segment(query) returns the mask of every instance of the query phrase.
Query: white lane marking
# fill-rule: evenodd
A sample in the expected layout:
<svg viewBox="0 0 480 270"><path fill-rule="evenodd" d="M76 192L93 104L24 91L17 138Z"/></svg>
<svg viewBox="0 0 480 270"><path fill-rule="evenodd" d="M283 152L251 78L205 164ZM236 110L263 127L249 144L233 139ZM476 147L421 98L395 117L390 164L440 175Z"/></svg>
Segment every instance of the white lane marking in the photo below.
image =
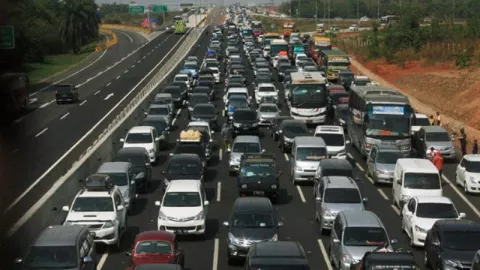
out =
<svg viewBox="0 0 480 270"><path fill-rule="evenodd" d="M114 94L112 93L108 94L104 99L105 100L107 100L114 96Z"/></svg>
<svg viewBox="0 0 480 270"><path fill-rule="evenodd" d="M288 157L287 153L284 153L284 154L286 161L289 161L289 157Z"/></svg>
<svg viewBox="0 0 480 270"><path fill-rule="evenodd" d="M366 177L373 185L374 183L374 181L370 176L366 175Z"/></svg>
<svg viewBox="0 0 480 270"><path fill-rule="evenodd" d="M49 104L50 103L46 103L42 104L39 108L44 108L48 106Z"/></svg>
<svg viewBox="0 0 480 270"><path fill-rule="evenodd" d="M7 214L34 188L61 162L80 144L101 124L119 107L121 103L125 101L148 77L152 74L177 47L185 39L186 35L184 37L179 39L157 64L114 106L81 138L57 160L19 196L4 210L4 214ZM29 209L12 227L7 234L10 237L17 232L19 228L25 224L38 210L58 189L65 181L60 177L45 194L32 206ZM80 104L81 107L86 101L86 100Z"/></svg>
<svg viewBox="0 0 480 270"><path fill-rule="evenodd" d="M79 106L83 106L87 101L88 100L84 100L83 102L79 104Z"/></svg>
<svg viewBox="0 0 480 270"><path fill-rule="evenodd" d="M181 109L178 109L175 117L172 122L172 127L174 125L181 111Z"/></svg>
<svg viewBox="0 0 480 270"><path fill-rule="evenodd" d="M33 99L29 99L29 104L31 104L39 100L37 99L39 98L31 98Z"/></svg>
<svg viewBox="0 0 480 270"><path fill-rule="evenodd" d="M70 75L59 80L37 91L30 94L29 95L30 97L35 95L49 88L53 85L58 84L79 73L90 67L100 60L106 53L108 49L108 47L100 56L100 57L96 59L96 60L85 67L79 70L74 73L70 74ZM107 39L108 41L108 36Z"/></svg>
<svg viewBox="0 0 480 270"><path fill-rule="evenodd" d="M131 68L135 68L136 65L134 63L131 67Z"/></svg>
<svg viewBox="0 0 480 270"><path fill-rule="evenodd" d="M358 163L356 163L356 167L363 172L364 170L362 166Z"/></svg>
<svg viewBox="0 0 480 270"><path fill-rule="evenodd" d="M333 269L330 263L329 256L323 243L321 239L317 239L318 244L320 248L323 258L327 266L328 270L333 270Z"/></svg>
<svg viewBox="0 0 480 270"><path fill-rule="evenodd" d="M107 87L111 85L111 82L110 82L106 85Z"/></svg>
<svg viewBox="0 0 480 270"><path fill-rule="evenodd" d="M66 118L70 113L69 112L67 113L60 118L60 120L62 120Z"/></svg>
<svg viewBox="0 0 480 270"><path fill-rule="evenodd" d="M106 261L109 254L107 250L107 252L101 255L103 256L101 257L99 262L97 266L97 269L102 269Z"/></svg>
<svg viewBox="0 0 480 270"><path fill-rule="evenodd" d="M98 76L104 73L104 71L101 71L97 73L97 77Z"/></svg>
<svg viewBox="0 0 480 270"><path fill-rule="evenodd" d="M48 130L48 128L46 128L44 129L35 135L35 139L36 138L40 136Z"/></svg>
<svg viewBox="0 0 480 270"><path fill-rule="evenodd" d="M219 160L221 161L223 157L223 153L222 149L219 149Z"/></svg>
<svg viewBox="0 0 480 270"><path fill-rule="evenodd" d="M222 113L222 116L225 117L226 111L225 113L225 109Z"/></svg>
<svg viewBox="0 0 480 270"><path fill-rule="evenodd" d="M117 80L122 77L120 75L116 77Z"/></svg>
<svg viewBox="0 0 480 270"><path fill-rule="evenodd" d="M457 186L444 175L442 175L443 180L448 183L451 187L464 202L474 211L476 215L480 217L480 212L468 199L457 187Z"/></svg>
<svg viewBox="0 0 480 270"><path fill-rule="evenodd" d="M217 184L217 199L216 197L217 202L220 202L221 200L221 188L222 184L223 183L219 182Z"/></svg>
<svg viewBox="0 0 480 270"><path fill-rule="evenodd" d="M129 72L128 69L124 71L124 75L125 74Z"/></svg>
<svg viewBox="0 0 480 270"><path fill-rule="evenodd" d="M137 63L141 63L141 60L138 60Z"/></svg>
<svg viewBox="0 0 480 270"><path fill-rule="evenodd" d="M99 90L95 92L94 95L98 95L101 91L102 90Z"/></svg>
<svg viewBox="0 0 480 270"><path fill-rule="evenodd" d="M306 203L306 200L302 190L301 191L301 187L300 186L296 186L298 192L302 202L305 203Z"/></svg>
<svg viewBox="0 0 480 270"><path fill-rule="evenodd" d="M353 155L351 153L347 153L347 156L352 159L354 159Z"/></svg>
<svg viewBox="0 0 480 270"><path fill-rule="evenodd" d="M391 205L392 209L395 211L397 215L400 215L400 211L395 205Z"/></svg>
<svg viewBox="0 0 480 270"><path fill-rule="evenodd" d="M379 189L376 190L380 193L380 194L385 200L389 200L388 196L385 194L383 190Z"/></svg>
<svg viewBox="0 0 480 270"><path fill-rule="evenodd" d="M212 270L217 270L218 265L218 261L219 245L219 239L215 237L214 246L213 263Z"/></svg>
<svg viewBox="0 0 480 270"><path fill-rule="evenodd" d="M152 53L148 52L147 55L148 56Z"/></svg>
<svg viewBox="0 0 480 270"><path fill-rule="evenodd" d="M118 32L124 35L129 39L131 43L133 43L133 39L127 34L125 32L119 31Z"/></svg>
<svg viewBox="0 0 480 270"><path fill-rule="evenodd" d="M146 56L143 56L142 59L146 59Z"/></svg>

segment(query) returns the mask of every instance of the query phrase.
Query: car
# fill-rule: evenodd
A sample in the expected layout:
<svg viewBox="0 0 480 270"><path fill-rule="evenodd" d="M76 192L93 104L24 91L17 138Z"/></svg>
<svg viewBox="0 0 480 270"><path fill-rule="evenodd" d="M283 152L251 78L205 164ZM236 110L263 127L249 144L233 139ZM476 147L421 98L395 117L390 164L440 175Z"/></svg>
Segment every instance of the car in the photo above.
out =
<svg viewBox="0 0 480 270"><path fill-rule="evenodd" d="M376 144L372 146L372 147L370 152L367 157L366 163L367 167L367 173L373 180L375 184L381 183L388 184L392 184L397 160L404 157L402 151L398 147L394 145L380 144Z"/></svg>
<svg viewBox="0 0 480 270"><path fill-rule="evenodd" d="M249 196L265 196L276 202L278 199L280 186L280 182L279 178L282 173L281 171L277 171L276 162L275 158L273 154L265 154L267 153L255 154L246 153L241 156L239 172L237 179L237 184L239 195L240 197Z"/></svg>
<svg viewBox="0 0 480 270"><path fill-rule="evenodd" d="M339 82L337 82L341 85L343 85L346 90L350 90L351 85L355 78L355 76L353 72L349 69L344 69L340 71L339 76Z"/></svg>
<svg viewBox="0 0 480 270"><path fill-rule="evenodd" d="M89 230L88 226L76 225L67 226L57 225L53 225L46 228L42 231L29 248L24 259L18 258L15 260L24 270L45 269L59 269L84 270L95 270L97 264L95 260L97 255L92 233Z"/></svg>
<svg viewBox="0 0 480 270"><path fill-rule="evenodd" d="M183 104L183 94L184 94L182 89L180 86L170 85L166 87L163 92L166 93L170 93L172 96L174 102L175 108L181 108Z"/></svg>
<svg viewBox="0 0 480 270"><path fill-rule="evenodd" d="M410 239L410 245L413 247L424 246L427 233L436 221L445 219L449 220L462 219L466 217L466 213L459 213L450 198L442 196L417 196L410 199L401 210L402 212L402 231L405 232Z"/></svg>
<svg viewBox="0 0 480 270"><path fill-rule="evenodd" d="M243 95L231 95L226 104L225 105L225 116L227 116L227 121L231 120L235 111L240 108L250 108L250 104L248 99Z"/></svg>
<svg viewBox="0 0 480 270"><path fill-rule="evenodd" d="M71 206L66 205L61 208L67 215L63 225L88 225L93 234L95 243L102 243L106 245L112 245L117 249L121 249L121 239L126 232L128 227L127 220L127 212L121 192L118 186L116 186L110 176L101 174L94 174L86 178L81 189L74 198Z"/></svg>
<svg viewBox="0 0 480 270"><path fill-rule="evenodd" d="M345 129L346 129L346 124L348 116L349 111L348 104L338 104L336 110L335 108L334 117L334 125L341 126Z"/></svg>
<svg viewBox="0 0 480 270"><path fill-rule="evenodd" d="M217 122L218 113L214 105L209 103L205 103L207 104L199 104L195 105L191 113L191 120L194 121L203 121L208 122L210 127L213 129L217 129L218 127L218 120Z"/></svg>
<svg viewBox="0 0 480 270"><path fill-rule="evenodd" d="M415 149L420 157L427 158L431 147L440 152L445 159L449 159L453 160L456 159L456 155L455 148L448 133L444 127L438 126L425 126L420 128L413 140L414 145Z"/></svg>
<svg viewBox="0 0 480 270"><path fill-rule="evenodd" d="M202 182L204 179L204 174L205 170L201 158L196 154L177 154L170 157L165 166L165 170L162 171L164 187L165 190L171 182L175 181L194 180Z"/></svg>
<svg viewBox="0 0 480 270"><path fill-rule="evenodd" d="M423 114L417 113L413 114L412 115L412 121L411 132L413 137L418 131L419 131L421 127L426 126L431 126L430 122L427 116Z"/></svg>
<svg viewBox="0 0 480 270"><path fill-rule="evenodd" d="M195 105L199 104L203 104L210 103L211 99L210 98L209 93L197 92L195 92L190 95L189 101L187 101L188 109L188 118L191 119L191 112L192 112Z"/></svg>
<svg viewBox="0 0 480 270"><path fill-rule="evenodd" d="M215 81L216 84L220 83L221 75L220 71L218 67L210 67L208 68L212 71Z"/></svg>
<svg viewBox="0 0 480 270"><path fill-rule="evenodd" d="M136 184L135 179L136 175L133 173L132 164L129 162L113 161L115 162L103 162L97 170L96 174L104 175L108 175L112 181L119 189L122 195L125 207L131 214L136 197Z"/></svg>
<svg viewBox="0 0 480 270"><path fill-rule="evenodd" d="M174 104L172 96L170 93L157 93L152 100L151 104L160 105L169 105L171 113L174 109Z"/></svg>
<svg viewBox="0 0 480 270"><path fill-rule="evenodd" d="M197 130L201 132L205 132L210 134L214 134L214 132L209 123L204 121L190 121L187 125L187 130L193 129L191 130ZM212 141L213 143L213 140Z"/></svg>
<svg viewBox="0 0 480 270"><path fill-rule="evenodd" d="M342 85L329 85L328 87L327 85L328 95L328 99L327 108L330 115L333 115L336 109L336 106L340 104L348 104L348 100L349 94Z"/></svg>
<svg viewBox="0 0 480 270"><path fill-rule="evenodd" d="M244 269L303 269L311 269L309 265L307 255L302 246L299 242L289 241L267 241L265 242L257 243L251 247L247 255Z"/></svg>
<svg viewBox="0 0 480 270"><path fill-rule="evenodd" d="M249 248L254 244L266 241L278 241L278 234L279 228L283 227L283 222L280 221L272 204L269 199L259 197L255 198L247 197L243 197L235 199L228 221L223 222L223 225L228 228L227 245L227 261L230 266L235 258L243 258L247 256Z"/></svg>
<svg viewBox="0 0 480 270"><path fill-rule="evenodd" d="M380 269L385 269L392 265L397 265L405 269L419 269L420 267L416 262L414 255L411 251L399 251L401 250L391 252L388 250L380 247L377 250L366 252L362 259L358 263L350 264L350 270L358 270L365 269L369 267L374 267Z"/></svg>
<svg viewBox="0 0 480 270"><path fill-rule="evenodd" d="M275 142L278 138L280 134L279 129L281 122L285 120L293 120L294 118L290 116L281 115L274 117L271 121L270 131L270 135Z"/></svg>
<svg viewBox="0 0 480 270"><path fill-rule="evenodd" d="M172 114L171 105L169 104L157 105L159 104L151 104L146 112L144 113L146 117L151 116L164 118L165 122L170 126L172 125Z"/></svg>
<svg viewBox="0 0 480 270"><path fill-rule="evenodd" d="M245 135L249 134L258 135L259 131L258 126L258 119L257 112L251 109L247 108L240 108L235 111L232 116L231 124L234 137L240 135Z"/></svg>
<svg viewBox="0 0 480 270"><path fill-rule="evenodd" d="M175 148L175 149L168 155L173 156L177 154L194 154L198 155L202 162L204 168L206 171L206 167L210 158L210 152L207 153L207 149L205 149L205 147L200 141L194 142L196 141L183 141L180 139Z"/></svg>
<svg viewBox="0 0 480 270"><path fill-rule="evenodd" d="M479 171L480 165L480 155L476 154L468 154L463 156L459 164L457 165L455 177L455 183L458 185L463 187L465 193L480 193L480 169Z"/></svg>
<svg viewBox="0 0 480 270"><path fill-rule="evenodd" d="M345 159L347 158L346 151L346 146L351 142L345 138L345 134L344 130L341 126L329 125L320 125L316 127L314 135L316 137L320 137L326 142L328 154L330 158Z"/></svg>
<svg viewBox="0 0 480 270"><path fill-rule="evenodd" d="M272 119L278 116L280 112L280 110L276 104L268 103L261 103L258 108L257 110L258 118L258 124L261 125L266 126L270 126L271 124Z"/></svg>
<svg viewBox="0 0 480 270"><path fill-rule="evenodd" d="M173 82L180 82L186 85L187 89L189 90L192 86L193 82L191 80L189 75L185 74L178 74L174 76Z"/></svg>
<svg viewBox="0 0 480 270"><path fill-rule="evenodd" d="M208 96L209 100L206 102L204 103L208 103L212 101L213 99L213 93L212 89L208 86L198 86L198 85L193 88L193 90L190 96L194 94L205 94Z"/></svg>
<svg viewBox="0 0 480 270"><path fill-rule="evenodd" d="M291 148L294 140L296 136L306 136L310 135L309 131L304 121L296 120L284 119L278 126L278 141L277 146L286 154Z"/></svg>
<svg viewBox="0 0 480 270"><path fill-rule="evenodd" d="M184 99L186 98L188 94L191 90L191 86L190 88L185 82L181 81L174 81L170 83L169 86L173 86L173 87L177 86L180 87L181 91L181 98ZM184 74L182 75L191 76L188 74ZM174 107L171 107L174 109L175 105ZM173 100L173 97L172 98Z"/></svg>
<svg viewBox="0 0 480 270"><path fill-rule="evenodd" d="M149 126L154 127L159 139L159 147L160 149L164 149L168 148L169 142L170 127L169 126L163 117L159 116L147 116L142 120L140 125L143 126Z"/></svg>
<svg viewBox="0 0 480 270"><path fill-rule="evenodd" d="M273 97L278 103L278 91L273 83L262 83L257 85L255 91L254 90L255 95L255 99L256 103L261 103L263 98L268 97Z"/></svg>
<svg viewBox="0 0 480 270"><path fill-rule="evenodd" d="M244 135L242 136L237 136L233 142L229 160L229 171L231 175L239 171L241 158L245 153L259 154L263 152L260 141L260 138L257 136L250 136Z"/></svg>
<svg viewBox="0 0 480 270"><path fill-rule="evenodd" d="M181 181L172 181L166 188L162 201L156 201L155 205L160 207L158 216L157 227L159 231L165 231L181 235L196 235L205 237L207 226L208 209L209 201L207 200L205 190L202 182L197 180L183 180Z"/></svg>
<svg viewBox="0 0 480 270"><path fill-rule="evenodd" d="M131 257L131 265L129 269L133 270L144 269L140 266L155 264L179 264L183 269L185 258L184 250L178 246L178 242L175 234L160 230L158 231L145 231L136 235L134 241L131 251L125 254ZM144 268L145 270L162 269L164 268ZM176 268L166 268L169 269L178 269Z"/></svg>
<svg viewBox="0 0 480 270"><path fill-rule="evenodd" d="M55 90L55 99L57 104L68 103L75 103L79 101L79 94L76 86L69 84L57 84L54 86Z"/></svg>
<svg viewBox="0 0 480 270"><path fill-rule="evenodd" d="M372 83L371 79L367 76L354 76L354 78L351 84L351 86L364 86L371 85Z"/></svg>
<svg viewBox="0 0 480 270"><path fill-rule="evenodd" d="M315 179L316 172L321 160L328 158L327 146L325 142L321 137L307 136L296 136L293 140L291 148L290 169L292 182L295 186L299 181L314 181Z"/></svg>
<svg viewBox="0 0 480 270"><path fill-rule="evenodd" d="M119 149L115 156L113 160L115 162L126 162L130 163L132 167L132 171L135 176L134 180L137 188L138 189L142 188L143 192L146 194L151 183L152 175L152 169L149 158L148 153L146 149L142 147L131 147L129 148L123 148Z"/></svg>
<svg viewBox="0 0 480 270"><path fill-rule="evenodd" d="M161 139L154 127L148 126L135 126L130 129L127 133L125 137L120 139L120 142L122 142L124 148L133 147L144 147L148 151L149 157L151 163L156 163L159 153L159 143Z"/></svg>

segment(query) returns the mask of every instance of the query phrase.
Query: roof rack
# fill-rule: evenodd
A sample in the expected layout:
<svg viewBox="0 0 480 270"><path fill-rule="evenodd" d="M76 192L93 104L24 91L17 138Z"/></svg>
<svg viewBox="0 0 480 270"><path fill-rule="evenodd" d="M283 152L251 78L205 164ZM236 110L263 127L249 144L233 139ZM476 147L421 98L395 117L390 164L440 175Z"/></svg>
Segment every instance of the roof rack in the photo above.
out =
<svg viewBox="0 0 480 270"><path fill-rule="evenodd" d="M88 176L84 182L83 187L84 191L90 191L107 192L111 192L114 188L115 186L112 180L109 175L105 174L94 174L89 176Z"/></svg>
<svg viewBox="0 0 480 270"><path fill-rule="evenodd" d="M275 155L270 153L245 153L242 155L242 159L244 160L247 159L271 159L275 160Z"/></svg>

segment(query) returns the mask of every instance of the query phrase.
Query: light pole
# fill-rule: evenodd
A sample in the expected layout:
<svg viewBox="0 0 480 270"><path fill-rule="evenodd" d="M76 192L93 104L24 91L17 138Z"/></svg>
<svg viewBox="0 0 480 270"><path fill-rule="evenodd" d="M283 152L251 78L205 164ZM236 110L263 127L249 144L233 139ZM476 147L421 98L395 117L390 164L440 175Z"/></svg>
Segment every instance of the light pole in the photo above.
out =
<svg viewBox="0 0 480 270"><path fill-rule="evenodd" d="M380 19L380 0L377 0L377 19Z"/></svg>
<svg viewBox="0 0 480 270"><path fill-rule="evenodd" d="M298 0L297 11L297 19L301 18L300 17L300 0Z"/></svg>
<svg viewBox="0 0 480 270"><path fill-rule="evenodd" d="M330 29L331 25L331 19L330 15L331 17L330 11L331 13L330 4L330 0L328 0L328 26Z"/></svg>
<svg viewBox="0 0 480 270"><path fill-rule="evenodd" d="M318 23L318 0L315 0L316 7L315 12L315 28Z"/></svg>
<svg viewBox="0 0 480 270"><path fill-rule="evenodd" d="M357 24L359 21L359 0L357 0Z"/></svg>

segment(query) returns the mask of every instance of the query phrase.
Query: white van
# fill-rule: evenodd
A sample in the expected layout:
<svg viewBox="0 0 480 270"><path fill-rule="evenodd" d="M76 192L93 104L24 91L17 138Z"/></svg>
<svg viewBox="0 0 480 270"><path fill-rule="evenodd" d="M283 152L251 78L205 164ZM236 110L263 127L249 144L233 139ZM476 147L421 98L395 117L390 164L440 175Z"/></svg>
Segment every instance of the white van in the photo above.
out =
<svg viewBox="0 0 480 270"><path fill-rule="evenodd" d="M346 144L350 143L350 141L345 139L345 135L343 127L339 126L329 125L318 125L315 130L314 137L321 137L327 145L327 149L329 154L329 158L346 159Z"/></svg>
<svg viewBox="0 0 480 270"><path fill-rule="evenodd" d="M393 204L398 206L400 210L403 209L403 205L412 197L417 196L443 196L441 182L438 170L430 160L414 158L399 158L397 161L394 173L394 178L392 191L393 193Z"/></svg>

